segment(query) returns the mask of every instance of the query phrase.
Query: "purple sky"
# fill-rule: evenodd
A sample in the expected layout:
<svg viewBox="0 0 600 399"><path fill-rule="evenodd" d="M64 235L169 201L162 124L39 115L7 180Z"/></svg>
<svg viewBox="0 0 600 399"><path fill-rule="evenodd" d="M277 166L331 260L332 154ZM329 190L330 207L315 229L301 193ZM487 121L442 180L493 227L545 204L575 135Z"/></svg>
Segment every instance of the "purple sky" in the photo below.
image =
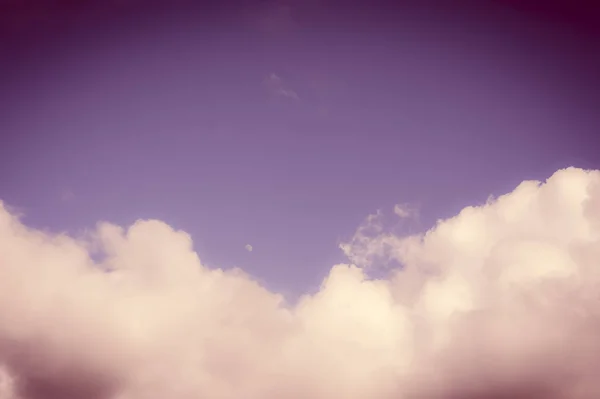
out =
<svg viewBox="0 0 600 399"><path fill-rule="evenodd" d="M439 218L451 216L466 205L483 203L489 195L508 192L524 179L545 179L559 168L572 165L585 168L600 168L598 94L599 47L589 26L567 12L558 20L550 10L514 9L494 1L478 7L337 7L314 3L240 2L239 6L209 8L120 6L39 9L9 8L2 20L2 63L6 69L0 81L0 199L24 212L26 225L76 233L102 219L124 226L139 218L157 218L190 233L202 259L210 265L239 266L278 291L294 294L317 285L333 263L344 259L337 243L352 236L365 217L379 209L391 215L395 203L408 203L420 209L420 229L427 229Z"/></svg>

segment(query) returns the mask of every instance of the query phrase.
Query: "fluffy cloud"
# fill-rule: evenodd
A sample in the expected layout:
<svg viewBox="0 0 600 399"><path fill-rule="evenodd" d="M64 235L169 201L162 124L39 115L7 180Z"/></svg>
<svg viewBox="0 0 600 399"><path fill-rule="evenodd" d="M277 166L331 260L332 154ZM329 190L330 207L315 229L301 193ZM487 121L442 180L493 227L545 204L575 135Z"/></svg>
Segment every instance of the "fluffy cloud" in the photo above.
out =
<svg viewBox="0 0 600 399"><path fill-rule="evenodd" d="M583 399L600 397L600 383L595 375L600 358L600 173L567 168L556 173L546 183L524 182L511 193L478 207L468 207L452 219L441 221L424 235L400 237L386 232L371 219L344 251L352 258L374 261L393 259L404 266L385 279L369 278L368 269L348 264L334 265L318 293L302 297L296 304L287 304L281 296L264 289L241 271L208 270L193 251L190 236L159 221L139 221L127 229L101 223L90 240L49 234L27 228L4 207L0 207L0 399L138 399L187 398L392 399ZM100 248L107 256L101 264L93 263L89 251Z"/></svg>

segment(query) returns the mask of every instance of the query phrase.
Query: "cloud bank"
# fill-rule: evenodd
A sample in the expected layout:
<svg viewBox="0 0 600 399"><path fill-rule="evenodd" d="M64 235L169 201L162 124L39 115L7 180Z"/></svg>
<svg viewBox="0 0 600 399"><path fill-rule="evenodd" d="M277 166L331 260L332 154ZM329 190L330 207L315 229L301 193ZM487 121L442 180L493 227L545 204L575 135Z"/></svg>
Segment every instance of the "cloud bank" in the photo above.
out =
<svg viewBox="0 0 600 399"><path fill-rule="evenodd" d="M372 261L394 259L404 266L385 279L370 279L364 268L348 264L334 265L318 293L302 297L295 305L287 304L280 295L268 291L239 270L227 271L206 268L192 248L190 236L159 221L138 221L127 229L102 222L86 240L29 229L4 207L0 207L0 399L200 399L323 399L327 398L364 399L588 399L600 397L600 381L596 376L600 354L600 172L571 169L558 171L545 183L525 181L512 192L478 207L468 207L452 219L441 221L424 235L399 237L375 228L360 231L361 240L353 240L346 248L348 255L358 254ZM101 264L92 262L90 253L100 250L107 256Z"/></svg>

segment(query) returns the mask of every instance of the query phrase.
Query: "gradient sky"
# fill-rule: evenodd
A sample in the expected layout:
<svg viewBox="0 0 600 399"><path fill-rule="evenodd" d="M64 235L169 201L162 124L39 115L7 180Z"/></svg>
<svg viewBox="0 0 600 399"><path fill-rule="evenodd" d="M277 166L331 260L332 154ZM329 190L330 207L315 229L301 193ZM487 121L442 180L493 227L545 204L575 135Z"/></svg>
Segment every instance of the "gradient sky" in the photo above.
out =
<svg viewBox="0 0 600 399"><path fill-rule="evenodd" d="M316 286L334 263L344 258L337 244L350 238L366 216L379 210L392 216L395 203L409 204L420 212L410 229L427 230L437 219L453 215L464 206L484 202L489 195L508 192L525 179L545 179L561 167L600 168L599 45L586 10L514 7L512 2L491 1L457 7L371 4L338 6L323 2L241 2L200 6L115 2L75 6L59 1L55 5L3 3L0 88L0 198L24 213L27 225L57 231L79 232L103 219L124 226L140 218L157 218L190 233L204 262L222 267L240 266L276 290L293 295Z"/></svg>

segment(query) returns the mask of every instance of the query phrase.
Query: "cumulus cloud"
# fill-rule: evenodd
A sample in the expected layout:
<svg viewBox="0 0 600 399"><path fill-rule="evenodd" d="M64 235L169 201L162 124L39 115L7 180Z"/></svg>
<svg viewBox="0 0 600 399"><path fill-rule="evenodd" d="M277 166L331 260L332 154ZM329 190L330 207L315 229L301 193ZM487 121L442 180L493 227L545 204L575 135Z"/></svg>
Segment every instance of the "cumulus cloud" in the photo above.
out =
<svg viewBox="0 0 600 399"><path fill-rule="evenodd" d="M423 235L397 237L374 223L376 215L368 220L359 240L346 247L349 255L385 243L378 257L395 259L403 266L384 279L369 278L368 270L352 264L335 265L316 294L303 296L296 304L288 304L280 295L270 292L239 270L207 269L193 250L190 236L156 220L138 221L127 229L101 222L90 240L49 234L26 227L4 207L0 207L0 399L141 399L184 398L395 399L588 399L600 397L600 383L596 376L600 352L600 172L569 169L557 172L545 183L526 181L508 194L479 207L467 207L455 217L441 222ZM89 254L90 247L101 247L106 256L102 264L94 263Z"/></svg>
<svg viewBox="0 0 600 399"><path fill-rule="evenodd" d="M249 244L245 245L245 247L246 251L251 252L253 251L253 246Z"/></svg>

